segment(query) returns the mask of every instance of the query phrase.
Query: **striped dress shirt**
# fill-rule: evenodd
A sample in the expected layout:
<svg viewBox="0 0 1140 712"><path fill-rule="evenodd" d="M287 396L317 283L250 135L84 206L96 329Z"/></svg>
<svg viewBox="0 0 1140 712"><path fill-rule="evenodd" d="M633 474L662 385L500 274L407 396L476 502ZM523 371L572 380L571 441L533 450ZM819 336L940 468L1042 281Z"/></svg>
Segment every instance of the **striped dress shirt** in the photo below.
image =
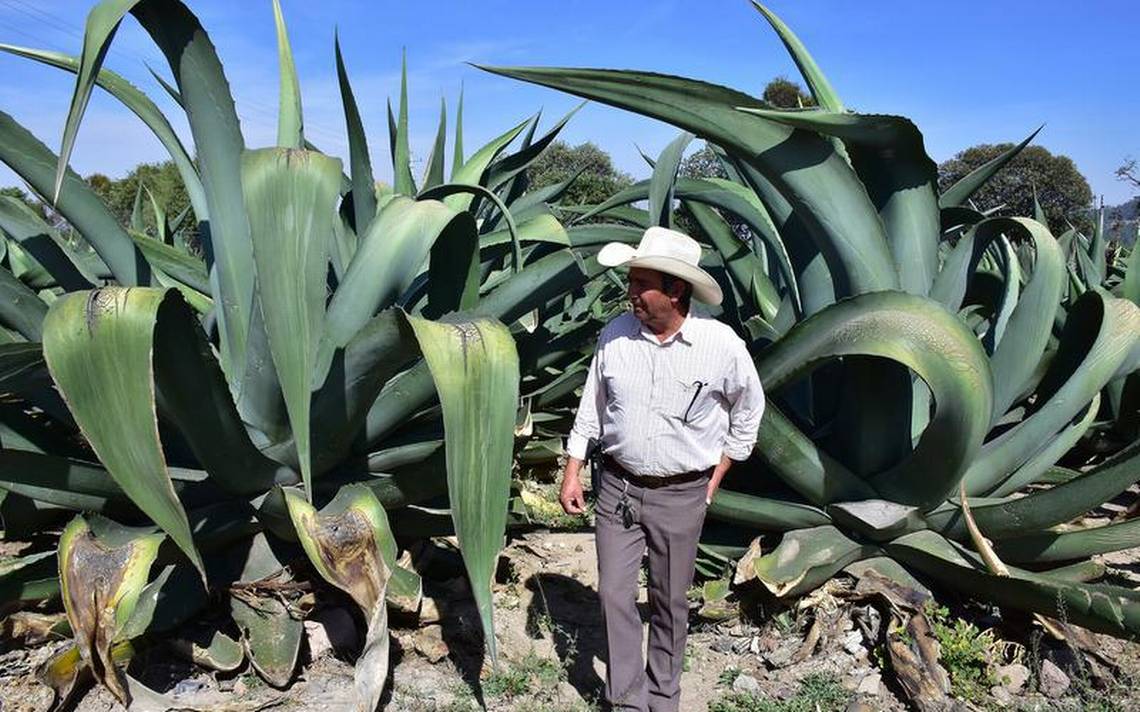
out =
<svg viewBox="0 0 1140 712"><path fill-rule="evenodd" d="M754 446L765 403L761 382L743 341L724 323L690 312L678 331L662 343L629 312L614 319L602 331L588 373L577 415L566 446L569 456L585 460L590 440L600 440L602 450L629 471L642 476L667 476L714 467L724 454L737 461L746 459Z"/></svg>

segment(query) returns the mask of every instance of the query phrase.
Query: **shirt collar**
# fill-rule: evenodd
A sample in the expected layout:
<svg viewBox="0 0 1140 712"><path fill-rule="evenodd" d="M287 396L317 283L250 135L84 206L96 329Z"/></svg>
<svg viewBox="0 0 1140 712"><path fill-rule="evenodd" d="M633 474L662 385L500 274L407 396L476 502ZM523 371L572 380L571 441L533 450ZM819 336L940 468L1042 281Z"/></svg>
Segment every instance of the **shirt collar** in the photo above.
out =
<svg viewBox="0 0 1140 712"><path fill-rule="evenodd" d="M647 329L639 322L636 323L641 336L655 345L663 347L675 341L691 346L693 343L691 336L691 332L695 322L691 307L688 313L678 330L663 341L659 341L656 335Z"/></svg>

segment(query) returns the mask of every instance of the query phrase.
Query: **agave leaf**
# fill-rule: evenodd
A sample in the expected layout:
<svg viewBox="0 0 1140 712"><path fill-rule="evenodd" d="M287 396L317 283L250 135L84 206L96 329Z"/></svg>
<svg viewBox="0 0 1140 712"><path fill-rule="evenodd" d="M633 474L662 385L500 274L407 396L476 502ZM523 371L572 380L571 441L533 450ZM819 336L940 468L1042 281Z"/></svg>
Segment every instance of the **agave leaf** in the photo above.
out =
<svg viewBox="0 0 1140 712"><path fill-rule="evenodd" d="M797 36L772 12L756 0L752 0L753 7L760 12L778 34L796 64L808 86L817 104L826 111L837 112L844 112L844 106L829 82Z"/></svg>
<svg viewBox="0 0 1140 712"><path fill-rule="evenodd" d="M932 301L902 292L872 293L838 303L796 325L785 336L762 353L756 365L767 388L775 391L811 370L820 361L846 355L871 355L905 364L923 379L931 390L938 408L912 454L898 465L871 478L870 484L885 497L902 503L930 507L946 499L976 453L987 430L992 404L992 388L988 365L977 340L957 318ZM911 472L924 472L922 477L911 476Z"/></svg>
<svg viewBox="0 0 1140 712"><path fill-rule="evenodd" d="M465 162L464 156L463 137L463 117L464 95L462 82L461 84L457 107L452 167L450 178L452 182L456 182L457 174Z"/></svg>
<svg viewBox="0 0 1140 712"><path fill-rule="evenodd" d="M436 137L430 154L428 158L422 183L422 189L429 189L444 182L444 167L446 135L446 101L441 97L440 112Z"/></svg>
<svg viewBox="0 0 1140 712"><path fill-rule="evenodd" d="M807 529L800 529L786 533L777 548L762 557L750 559L746 556L738 566L747 567L743 574L745 580L754 576L776 597L786 597L812 590L849 564L872 555L878 551L878 547L871 545L861 545L849 539L833 526L824 525ZM738 573L738 580L743 575Z"/></svg>
<svg viewBox="0 0 1140 712"><path fill-rule="evenodd" d="M947 259L931 291L932 297L951 309L958 309L964 297L969 275L973 274L989 245L1003 234L1015 235L1033 243L1036 257L1032 276L1019 299L1007 326L1006 333L991 359L995 380L995 398L993 423L1000 418L1021 392L1032 375L1047 345L1054 317L1064 284L1064 259L1055 240L1043 225L1024 218L991 218L980 223L963 237Z"/></svg>
<svg viewBox="0 0 1140 712"><path fill-rule="evenodd" d="M286 27L279 0L273 0L273 8L277 42L280 78L280 109L278 115L278 147L299 149L304 147L302 105L299 83Z"/></svg>
<svg viewBox="0 0 1140 712"><path fill-rule="evenodd" d="M1121 452L1114 458L1072 479L1046 490L1035 491L1023 497L973 505L972 512L978 524L994 541L1035 533L1068 521L1111 499L1140 479L1140 449L1133 445ZM963 532L963 522L956 507L927 515L930 527L951 538L959 538Z"/></svg>
<svg viewBox="0 0 1140 712"><path fill-rule="evenodd" d="M926 152L922 135L911 121L905 117L840 113L775 111L766 109L744 108L745 112L793 127L816 131L843 140L852 163L884 223L888 244L898 271L901 289L915 294L926 295L938 271L938 249L940 226L936 195L937 167Z"/></svg>
<svg viewBox="0 0 1140 712"><path fill-rule="evenodd" d="M171 647L173 651L194 663L218 672L233 672L244 662L245 654L241 643L219 631L208 631L204 630L192 638L177 638L171 641Z"/></svg>
<svg viewBox="0 0 1140 712"><path fill-rule="evenodd" d="M354 228L357 235L364 234L376 213L376 201L374 191L374 181L366 137L354 94L350 84L340 48L338 35L334 35L334 44L338 78L347 127L352 183L354 218Z"/></svg>
<svg viewBox="0 0 1140 712"><path fill-rule="evenodd" d="M383 207L361 239L356 252L329 304L324 333L320 347L315 382L322 383L336 349L344 347L363 325L379 310L391 306L410 285L427 260L432 246L441 234L452 229L471 228L472 216L458 212L437 200L414 200L398 195Z"/></svg>
<svg viewBox="0 0 1140 712"><path fill-rule="evenodd" d="M112 515L137 515L137 511L122 490L104 469L62 457L3 448L0 452L0 486L8 491L59 507L80 511L95 512Z"/></svg>
<svg viewBox="0 0 1140 712"><path fill-rule="evenodd" d="M760 425L759 441L766 444L754 450L768 468L811 503L820 506L841 500L874 498L878 495L872 487L842 464L820 449L789 420L775 405L768 404Z"/></svg>
<svg viewBox="0 0 1140 712"><path fill-rule="evenodd" d="M520 243L527 242L544 242L565 247L570 247L570 239L567 232L558 219L549 213L541 213L526 220L517 222L517 238ZM513 239L509 227L503 229L485 233L478 236L478 244L481 249L506 244L513 244ZM510 212L513 218L515 212L513 207Z"/></svg>
<svg viewBox="0 0 1140 712"><path fill-rule="evenodd" d="M59 581L56 551L46 551L0 562L0 600L11 601L37 600L57 595L59 591Z"/></svg>
<svg viewBox="0 0 1140 712"><path fill-rule="evenodd" d="M683 152L694 137L690 132L683 132L670 142L662 152L654 166L649 188L649 214L653 224L670 228L674 225L672 217L674 197L674 186Z"/></svg>
<svg viewBox="0 0 1140 712"><path fill-rule="evenodd" d="M939 199L939 206L943 208L962 205L994 175L1025 148L1043 127L1037 129L1020 143L1002 154L972 171L942 193Z"/></svg>
<svg viewBox="0 0 1140 712"><path fill-rule="evenodd" d="M63 602L83 663L90 667L96 678L125 706L129 703L129 696L111 654L111 646L120 637L135 608L163 538L162 534L145 534L109 523L102 535L96 535L83 517L75 517L60 537L58 559Z"/></svg>
<svg viewBox="0 0 1140 712"><path fill-rule="evenodd" d="M423 311L424 317L435 318L452 311L473 309L478 304L481 273L480 250L480 240L474 218L467 212L459 214L468 218L452 220L432 244L427 277L427 302Z"/></svg>
<svg viewBox="0 0 1140 712"><path fill-rule="evenodd" d="M531 119L527 119L508 130L482 147L461 165L453 166L450 184L482 185L484 175L493 161L526 127ZM471 194L455 194L444 200L450 207L457 211L467 210L470 206L473 198ZM461 140L457 134L456 152L458 156L461 151ZM461 124L461 113L457 118L457 133Z"/></svg>
<svg viewBox="0 0 1140 712"><path fill-rule="evenodd" d="M284 604L276 598L265 596L256 596L247 601L231 596L230 601L231 614L242 633L243 646L252 666L267 683L278 688L285 688L291 680L297 661L304 630L302 621L292 618Z"/></svg>
<svg viewBox="0 0 1140 712"><path fill-rule="evenodd" d="M149 284L150 278L146 264L123 228L82 178L69 169L61 171L62 191L52 206L69 221L94 249L119 283L128 286ZM53 168L58 161L50 150L6 113L0 111L0 160L20 176L40 195L52 195Z"/></svg>
<svg viewBox="0 0 1140 712"><path fill-rule="evenodd" d="M718 491L708 509L708 515L713 519L742 526L750 530L755 529L777 531L784 531L825 525L831 523L830 519L823 511L804 504L760 497L736 492L722 488Z"/></svg>
<svg viewBox="0 0 1140 712"><path fill-rule="evenodd" d="M107 69L99 69L94 82L117 99L140 118L162 144L174 162L187 191L189 201L200 221L208 220L208 212L200 178L187 151L164 115L148 96L119 75ZM74 73L78 72L80 61L76 56L44 50L21 47L0 43L0 50L18 56L30 59Z"/></svg>
<svg viewBox="0 0 1140 712"><path fill-rule="evenodd" d="M201 260L177 248L163 243L138 232L130 234L142 254L153 267L189 288L204 296L210 294L209 278L206 266Z"/></svg>
<svg viewBox="0 0 1140 712"><path fill-rule="evenodd" d="M1048 441L1044 448L1016 470L999 486L988 494L994 497L1005 497L1032 483L1037 482L1048 469L1077 444L1093 424L1097 416L1101 400L1101 394L1097 393L1087 407L1085 413L1075 422L1068 425Z"/></svg>
<svg viewBox="0 0 1140 712"><path fill-rule="evenodd" d="M523 148L493 163L488 171L487 186L497 190L527 169L530 165L557 137L566 124L586 103L582 102L567 113L542 136L536 141L531 141L539 116L535 117L525 138ZM456 182L453 177L452 182Z"/></svg>
<svg viewBox="0 0 1140 712"><path fill-rule="evenodd" d="M55 282L67 291L86 289L97 283L100 275L111 276L95 255L80 256L49 226L23 202L7 196L0 196L0 228L48 272Z"/></svg>
<svg viewBox="0 0 1140 712"><path fill-rule="evenodd" d="M341 174L340 161L312 151L276 148L247 152L243 159L243 183L249 214L259 285L259 300L272 355L297 446L302 476L307 491L311 492L310 387L317 364L317 348L323 337L328 248Z"/></svg>
<svg viewBox="0 0 1140 712"><path fill-rule="evenodd" d="M570 250L562 250L537 260L482 297L472 316L492 317L509 323L553 298L580 287L603 271L594 258L583 264ZM389 381L369 408L363 440L369 449L374 449L384 436L429 402L435 393L431 375L426 364L421 362Z"/></svg>
<svg viewBox="0 0 1140 712"><path fill-rule="evenodd" d="M765 108L761 101L731 89L689 79L643 72L562 68L479 67L492 72L565 91L662 120L701 136L745 158L775 184L794 210L798 212L829 263L840 297L897 286L898 281L887 247L883 225L855 173L827 140L811 132L795 131L783 125L735 110L739 107Z"/></svg>
<svg viewBox="0 0 1140 712"><path fill-rule="evenodd" d="M373 710L378 704L388 673L388 635L385 597L390 579L396 569L396 544L384 510L371 490L361 485L351 485L342 488L334 499L319 513L299 496L287 491L286 496L290 514L309 560L325 579L350 595L361 609L369 623L364 652L358 660L354 674L359 710Z"/></svg>
<svg viewBox="0 0 1140 712"><path fill-rule="evenodd" d="M53 378L88 442L121 488L141 510L166 531L201 572L203 564L192 542L186 515L171 486L159 439L154 405L155 397L152 345L159 312L167 293L161 290L112 288L66 295L55 301L44 322L44 355Z"/></svg>
<svg viewBox="0 0 1140 712"><path fill-rule="evenodd" d="M8 270L0 267L0 324L13 329L29 341L39 341L42 337L42 324L49 307L29 288L20 281Z"/></svg>
<svg viewBox="0 0 1140 712"><path fill-rule="evenodd" d="M1132 519L1105 525L1066 530L1061 532L1051 531L1004 539L995 543L997 551L1004 559L1013 562L1024 562L1033 564L1080 559L1095 555L1132 548L1140 539L1140 519Z"/></svg>
<svg viewBox="0 0 1140 712"><path fill-rule="evenodd" d="M734 233L726 221L713 209L703 205L682 201L688 211L693 215L701 229L710 239L720 254L737 288L748 301L748 306L767 320L773 319L779 307L779 297L760 260Z"/></svg>
<svg viewBox="0 0 1140 712"><path fill-rule="evenodd" d="M54 692L54 709L66 709L73 701L73 697L82 690L90 679L90 668L84 665L78 645L71 645L58 652L39 666L36 671L36 677ZM133 657L134 651L129 641L120 641L111 645L111 659L117 665L125 665ZM128 675L127 684L130 688L130 680Z"/></svg>
<svg viewBox="0 0 1140 712"><path fill-rule="evenodd" d="M32 343L13 343L0 345L0 392L19 392L31 385L37 385L47 380L47 372L40 344Z"/></svg>
<svg viewBox="0 0 1140 712"><path fill-rule="evenodd" d="M967 492L973 495L989 491L1041 449L1045 439L1053 436L1072 420L1115 375L1117 371L1130 355L1140 331L1140 308L1128 301L1102 296L1096 292L1088 292L1074 305L1062 336L1059 349L1037 391L1034 413L1022 422L986 443L966 473Z"/></svg>
<svg viewBox="0 0 1140 712"><path fill-rule="evenodd" d="M454 183L448 183L425 191L418 196L416 200L438 200L442 199L445 204L452 205L451 200L454 196L464 194L477 195L490 201L496 207L506 223L510 235L513 254L513 269L516 273L522 268L523 260L518 229L509 209L499 196L492 191L480 185L473 185ZM469 202L463 206L464 211L469 207Z"/></svg>
<svg viewBox="0 0 1140 712"><path fill-rule="evenodd" d="M440 397L443 411L449 491L453 519L492 660L497 659L490 586L504 534L509 491L515 415L518 402L518 359L513 340L505 327L489 319L455 323L440 323L409 317Z"/></svg>
<svg viewBox="0 0 1140 712"><path fill-rule="evenodd" d="M234 395L242 393L246 377L274 379L270 368L246 372L246 339L265 338L251 333L255 273L249 223L242 191L242 158L244 143L229 87L213 45L195 16L178 0L148 0L139 4L105 0L101 8L133 6L132 12L166 56L179 90L179 99L186 109L209 214L208 239L203 241L211 274L211 293L221 307L216 311L220 341L221 364ZM98 71L111 36L93 33L89 21L76 91L90 92L89 66ZM243 410L243 415L256 422L260 417Z"/></svg>
<svg viewBox="0 0 1140 712"><path fill-rule="evenodd" d="M887 552L909 568L942 585L950 587L972 596L982 596L999 605L1056 617L1063 611L1066 620L1094 631L1112 634L1119 637L1136 638L1140 632L1140 602L1133 591L1119 587L1079 584L1021 571L1012 571L1010 576L997 576L986 571L981 563L967 556L944 538L931 531L921 531L904 536L886 545Z"/></svg>

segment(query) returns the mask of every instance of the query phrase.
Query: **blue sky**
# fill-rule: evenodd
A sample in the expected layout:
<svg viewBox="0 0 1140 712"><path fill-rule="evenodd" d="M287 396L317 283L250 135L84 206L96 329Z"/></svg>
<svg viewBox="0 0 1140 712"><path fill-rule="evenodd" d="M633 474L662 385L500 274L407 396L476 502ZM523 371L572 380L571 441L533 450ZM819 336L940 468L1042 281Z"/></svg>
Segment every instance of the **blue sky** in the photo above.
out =
<svg viewBox="0 0 1140 712"><path fill-rule="evenodd" d="M775 74L796 78L795 68L772 31L746 0L631 2L587 0L366 2L362 0L282 1L301 78L308 138L328 152L344 156L347 150L332 47L336 28L363 116L378 178L391 176L384 100L398 97L401 48L407 48L413 157L422 162L430 149L442 96L452 115L461 82L465 87L465 147L469 151L541 108L545 128L578 102L570 96L483 73L465 64L548 65L647 69L699 78L757 94ZM1112 175L1126 156L1140 158L1140 45L1134 38L1140 23L1140 4L1134 0L1104 0L1087 5L1053 0L957 0L953 2L809 0L771 0L770 6L800 35L847 105L864 112L903 114L915 121L924 134L928 153L938 162L975 143L1018 141L1044 122L1037 143L1071 158L1109 205L1125 201L1134 193ZM277 99L276 53L270 0L189 0L220 51L250 146L274 143ZM138 162L164 159L162 148L129 112L97 92L79 136L72 164L83 175L97 171L118 177ZM72 85L71 74L0 55L0 107L57 149ZM589 105L575 116L563 134L571 144L591 140L610 152L619 168L641 178L649 173L635 146L655 155L677 132L669 126L601 105ZM90 0L0 0L0 41L77 53ZM163 58L133 18L121 27L106 64L149 92L173 119L178 113L148 74L148 64L169 77ZM16 176L0 165L0 185L17 184ZM182 120L172 122L187 137Z"/></svg>

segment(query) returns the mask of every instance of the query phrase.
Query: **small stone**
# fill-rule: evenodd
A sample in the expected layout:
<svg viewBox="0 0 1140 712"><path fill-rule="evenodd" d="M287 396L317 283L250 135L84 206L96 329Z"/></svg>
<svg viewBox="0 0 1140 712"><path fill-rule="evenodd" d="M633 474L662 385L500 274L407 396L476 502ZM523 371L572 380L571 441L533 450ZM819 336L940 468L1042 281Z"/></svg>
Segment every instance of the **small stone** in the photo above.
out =
<svg viewBox="0 0 1140 712"><path fill-rule="evenodd" d="M1024 687L1029 678L1029 671L1027 667L1021 664L1013 663L1015 664L1005 665L997 668L996 673L997 680L1001 683L1001 687L1010 693L1015 694L1019 693Z"/></svg>
<svg viewBox="0 0 1140 712"><path fill-rule="evenodd" d="M856 657L867 654L863 642L863 637L861 631L851 631L844 636L842 645L844 650L848 653Z"/></svg>
<svg viewBox="0 0 1140 712"><path fill-rule="evenodd" d="M756 695L761 695L761 686L756 678L746 674L740 674L735 680L732 687L734 692Z"/></svg>
<svg viewBox="0 0 1140 712"><path fill-rule="evenodd" d="M177 683L171 691L173 695L177 696L194 694L204 689L207 685L203 681L194 679L186 679Z"/></svg>
<svg viewBox="0 0 1140 712"><path fill-rule="evenodd" d="M995 703L1002 708L1011 706L1014 700L1013 696L1009 690L1002 686L998 685L991 688L990 691Z"/></svg>
<svg viewBox="0 0 1140 712"><path fill-rule="evenodd" d="M877 673L873 673L864 677L859 684L856 691L859 695L860 694L878 697L879 691L881 680L881 675Z"/></svg>
<svg viewBox="0 0 1140 712"><path fill-rule="evenodd" d="M750 639L748 648L751 653L758 655L760 652L760 642L758 636L754 636Z"/></svg>
<svg viewBox="0 0 1140 712"><path fill-rule="evenodd" d="M358 636L355 623L351 615L344 608L326 608L315 612L304 624L311 659L316 660L331 650L348 651L356 649L358 645Z"/></svg>
<svg viewBox="0 0 1140 712"><path fill-rule="evenodd" d="M711 643L710 648L712 651L720 653L730 653L734 652L734 645L737 643L731 637L723 636L719 636Z"/></svg>
<svg viewBox="0 0 1140 712"><path fill-rule="evenodd" d="M248 689L245 680L242 678L238 678L234 684L232 689L232 693L236 696L241 696L245 694Z"/></svg>
<svg viewBox="0 0 1140 712"><path fill-rule="evenodd" d="M448 656L449 649L442 636L442 630L440 626L428 626L420 629L416 632L413 645L417 652L433 664L438 663Z"/></svg>
<svg viewBox="0 0 1140 712"><path fill-rule="evenodd" d="M877 708L866 701L857 698L852 700L845 709L845 712L878 712Z"/></svg>
<svg viewBox="0 0 1140 712"><path fill-rule="evenodd" d="M765 659L771 667L777 669L785 667L790 663L797 650L798 645L785 645L766 654Z"/></svg>
<svg viewBox="0 0 1140 712"><path fill-rule="evenodd" d="M1068 676L1050 660L1043 660L1041 667L1039 685L1040 691L1048 697L1053 699L1057 699L1063 696L1070 686L1071 682Z"/></svg>

